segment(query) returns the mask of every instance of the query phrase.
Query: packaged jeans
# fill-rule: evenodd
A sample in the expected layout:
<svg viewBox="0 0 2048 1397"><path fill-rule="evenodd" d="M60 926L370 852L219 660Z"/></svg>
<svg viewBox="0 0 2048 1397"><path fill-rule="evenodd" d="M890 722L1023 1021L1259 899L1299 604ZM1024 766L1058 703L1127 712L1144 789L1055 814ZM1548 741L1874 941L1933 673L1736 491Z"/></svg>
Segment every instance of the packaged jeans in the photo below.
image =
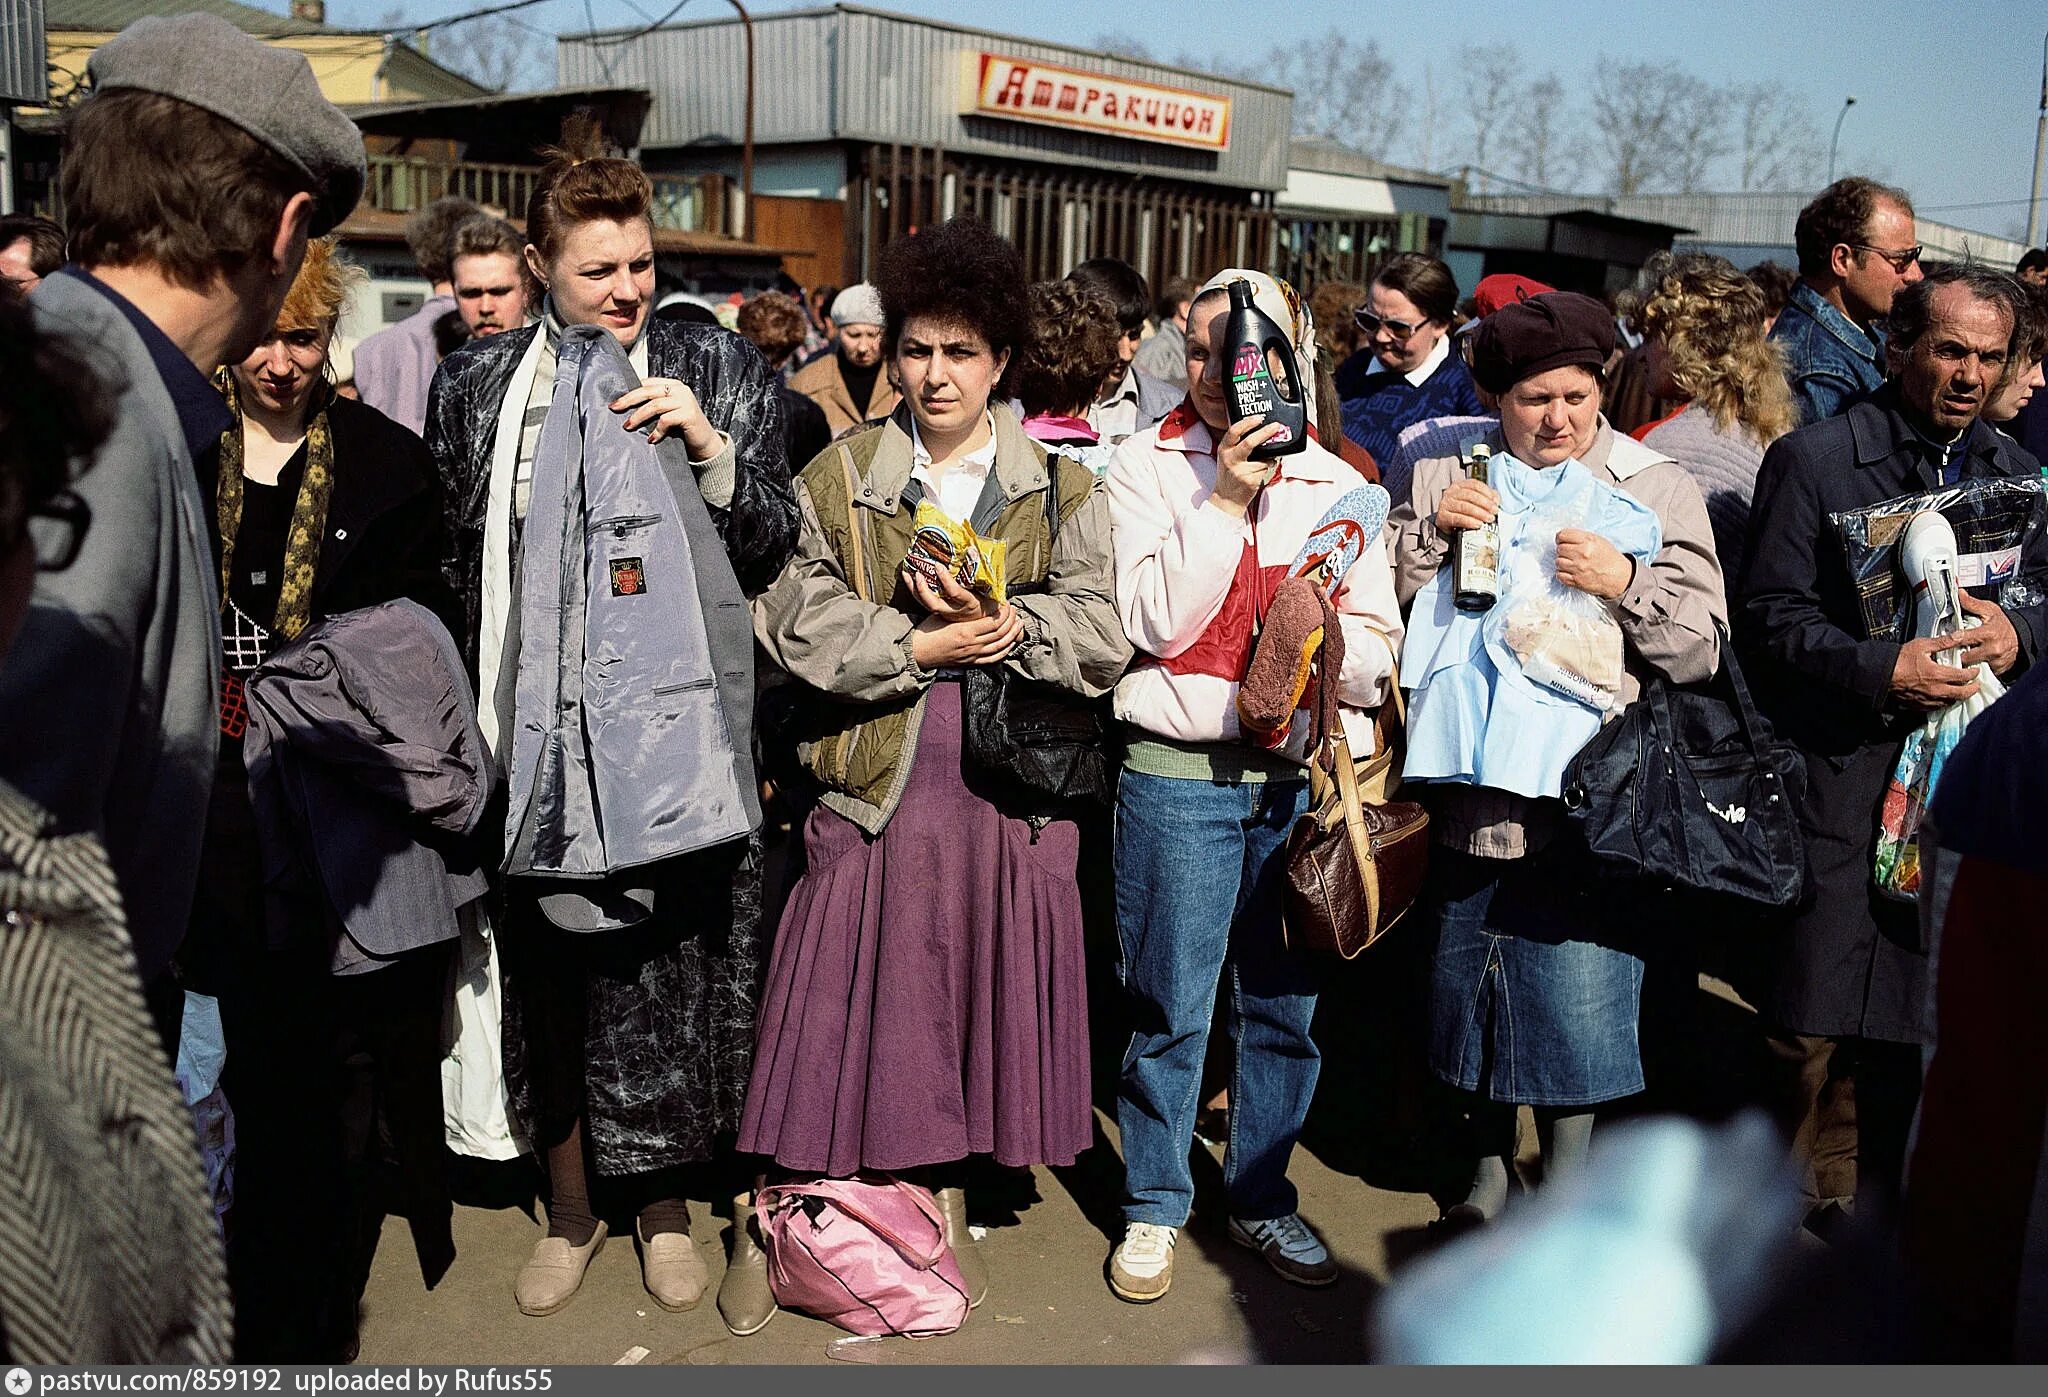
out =
<svg viewBox="0 0 2048 1397"><path fill-rule="evenodd" d="M1831 513L1830 520L1838 533L1858 599L1866 639L1904 640L1912 624L1912 591L1905 574L1901 547L1906 527L1915 516L1930 510L1939 512L1953 528L1957 546L1957 580L1962 587L1987 591L2007 610L2041 604L2045 595L2035 579L2021 575L2021 563L2048 521L2042 478L1969 479L1944 489L1896 498L1856 510Z"/></svg>

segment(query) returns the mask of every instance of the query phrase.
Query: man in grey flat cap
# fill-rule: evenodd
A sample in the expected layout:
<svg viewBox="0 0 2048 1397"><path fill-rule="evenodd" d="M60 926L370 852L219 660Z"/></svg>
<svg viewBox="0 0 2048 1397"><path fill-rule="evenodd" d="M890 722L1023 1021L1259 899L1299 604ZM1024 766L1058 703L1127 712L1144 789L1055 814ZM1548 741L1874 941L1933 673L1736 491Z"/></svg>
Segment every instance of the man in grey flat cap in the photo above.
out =
<svg viewBox="0 0 2048 1397"><path fill-rule="evenodd" d="M169 1042L181 1000L166 971L186 931L224 715L218 590L194 459L216 448L231 419L210 375L248 355L270 329L311 238L327 233L353 209L366 179L363 143L354 125L321 95L305 56L265 45L213 16L140 19L94 53L91 96L71 113L60 178L73 262L42 282L29 298L38 332L65 343L117 391L113 429L73 487L91 514L71 566L39 574L28 619L0 674L0 778L54 814L64 829L92 831L104 840L128 912L140 969Z"/></svg>

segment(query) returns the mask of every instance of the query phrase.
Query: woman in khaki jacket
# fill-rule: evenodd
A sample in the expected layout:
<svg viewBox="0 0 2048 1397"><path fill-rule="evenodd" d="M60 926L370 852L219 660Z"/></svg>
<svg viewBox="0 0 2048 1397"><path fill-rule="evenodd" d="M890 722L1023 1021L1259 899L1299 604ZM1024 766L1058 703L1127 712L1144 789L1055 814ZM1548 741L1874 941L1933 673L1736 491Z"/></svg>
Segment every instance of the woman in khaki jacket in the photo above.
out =
<svg viewBox="0 0 2048 1397"><path fill-rule="evenodd" d="M1517 1104L1535 1107L1548 1179L1573 1169L1585 1158L1595 1105L1643 1090L1638 1024L1643 968L1637 929L1596 877L1573 859L1556 790L1563 763L1600 725L1594 710L1553 698L1525 699L1527 677L1494 674L1491 650L1467 658L1440 637L1460 635L1443 580L1457 531L1502 520L1504 550L1553 550L1556 581L1602 601L1624 639L1624 671L1608 720L1634 699L1652 672L1678 684L1705 680L1715 672L1726 606L1709 520L1697 485L1682 465L1615 432L1601 413L1604 369L1615 345L1615 324L1598 302L1572 293L1547 293L1495 312L1478 329L1473 368L1480 388L1500 402L1501 421L1482 437L1494 454L1494 487L1469 480L1462 456L1421 460L1388 522L1399 602L1411 611L1402 682L1413 690L1406 775L1429 803L1436 839L1423 915L1434 920L1429 1059L1437 1076L1474 1096L1475 1175L1470 1197L1446 1212L1446 1222L1468 1225L1494 1217L1507 1200ZM1545 534L1527 500L1569 485L1595 501L1608 524ZM1514 730L1491 735L1489 725L1506 721Z"/></svg>
<svg viewBox="0 0 2048 1397"><path fill-rule="evenodd" d="M777 936L739 1145L791 1170L845 1177L862 1170L923 1173L934 1185L973 1302L986 1290L953 1167L970 1154L990 1154L1007 1166L1071 1163L1092 1135L1077 828L1071 818L1021 805L963 755L962 674L992 664L1088 698L1107 694L1131 655L1114 603L1108 504L1085 467L1045 455L993 395L1029 330L1025 273L1018 252L981 223L960 220L926 231L887 250L878 277L888 355L906 400L890 420L826 449L797 482L802 521L797 556L755 605L756 633L767 653L815 698L799 755L819 790L802 834L806 870L793 890ZM937 585L906 565L917 498L1006 543L1009 601L992 604L939 573ZM1046 490L1056 491L1057 536L1048 521Z"/></svg>

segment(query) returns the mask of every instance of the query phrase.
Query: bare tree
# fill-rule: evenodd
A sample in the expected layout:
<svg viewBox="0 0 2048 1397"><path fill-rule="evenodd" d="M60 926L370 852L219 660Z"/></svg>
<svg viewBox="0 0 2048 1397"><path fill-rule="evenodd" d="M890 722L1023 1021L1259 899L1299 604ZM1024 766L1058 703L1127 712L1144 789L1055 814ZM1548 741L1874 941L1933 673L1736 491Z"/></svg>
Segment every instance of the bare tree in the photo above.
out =
<svg viewBox="0 0 2048 1397"><path fill-rule="evenodd" d="M1500 138L1501 152L1519 180L1543 189L1555 189L1575 179L1583 163L1583 148L1573 134L1583 122L1571 103L1565 85L1555 73L1545 73L1517 88L1515 109L1503 125Z"/></svg>
<svg viewBox="0 0 2048 1397"><path fill-rule="evenodd" d="M1447 96L1441 89L1435 77L1433 62L1425 60L1423 70L1422 101L1415 141L1416 166L1423 170L1435 170L1437 162L1436 137L1443 124L1442 105Z"/></svg>
<svg viewBox="0 0 2048 1397"><path fill-rule="evenodd" d="M1746 191L1806 190L1817 185L1822 166L1820 137L1808 105L1776 84L1761 82L1731 86L1727 92L1739 162L1739 188Z"/></svg>
<svg viewBox="0 0 2048 1397"><path fill-rule="evenodd" d="M1613 64L1603 56L1599 68L1607 77L1595 85L1591 96L1592 123L1607 170L1607 184L1612 193L1625 196L1640 193L1664 181L1670 172L1672 129L1677 115L1670 79L1675 68L1651 63Z"/></svg>
<svg viewBox="0 0 2048 1397"><path fill-rule="evenodd" d="M1289 88L1294 92L1294 134L1329 139L1379 158L1389 158L1405 129L1410 92L1395 76L1394 65L1373 39L1359 45L1334 26L1319 38L1297 45L1276 45L1265 56L1238 60L1220 58L1212 67L1219 73Z"/></svg>
<svg viewBox="0 0 2048 1397"><path fill-rule="evenodd" d="M519 87L541 87L551 82L551 46L542 35L508 14L480 18L434 31L431 57L497 92Z"/></svg>
<svg viewBox="0 0 2048 1397"><path fill-rule="evenodd" d="M1515 99L1514 83L1520 68L1519 53L1510 45L1466 46L1459 53L1459 69L1466 80L1460 92L1460 106L1468 132L1466 151L1470 164L1485 173L1501 155L1497 137Z"/></svg>
<svg viewBox="0 0 2048 1397"><path fill-rule="evenodd" d="M1093 41L1093 47L1108 56L1143 62L1154 62L1154 56L1149 46L1136 36L1125 30L1098 34Z"/></svg>
<svg viewBox="0 0 2048 1397"><path fill-rule="evenodd" d="M1670 187L1685 193L1702 192L1711 185L1710 173L1723 156L1729 153L1727 94L1699 78L1673 69L1668 75L1671 120L1665 131L1664 148L1665 178Z"/></svg>

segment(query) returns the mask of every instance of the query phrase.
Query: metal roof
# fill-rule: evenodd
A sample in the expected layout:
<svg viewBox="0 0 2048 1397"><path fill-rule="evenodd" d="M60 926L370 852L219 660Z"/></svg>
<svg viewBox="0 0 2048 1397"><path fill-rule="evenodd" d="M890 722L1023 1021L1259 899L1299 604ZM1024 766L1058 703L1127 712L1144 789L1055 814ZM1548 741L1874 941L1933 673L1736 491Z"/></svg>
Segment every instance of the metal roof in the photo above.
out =
<svg viewBox="0 0 2048 1397"><path fill-rule="evenodd" d="M1279 189L1285 184L1292 95L1284 89L1110 56L1095 50L849 5L762 14L753 19L757 78L756 146L846 141L942 148L951 156L979 155L1045 162L1237 188ZM1094 132L1028 125L961 112L961 55L977 48L1160 86L1193 86L1232 101L1229 148L1219 151L1178 147ZM642 141L649 149L738 145L744 123L742 34L737 19L723 19L561 36L557 50L557 76L564 83L624 83L647 86L656 98Z"/></svg>
<svg viewBox="0 0 2048 1397"><path fill-rule="evenodd" d="M117 32L143 17L202 13L214 15L257 37L274 37L343 32L330 25L311 23L232 0L45 0L46 26L50 31Z"/></svg>

